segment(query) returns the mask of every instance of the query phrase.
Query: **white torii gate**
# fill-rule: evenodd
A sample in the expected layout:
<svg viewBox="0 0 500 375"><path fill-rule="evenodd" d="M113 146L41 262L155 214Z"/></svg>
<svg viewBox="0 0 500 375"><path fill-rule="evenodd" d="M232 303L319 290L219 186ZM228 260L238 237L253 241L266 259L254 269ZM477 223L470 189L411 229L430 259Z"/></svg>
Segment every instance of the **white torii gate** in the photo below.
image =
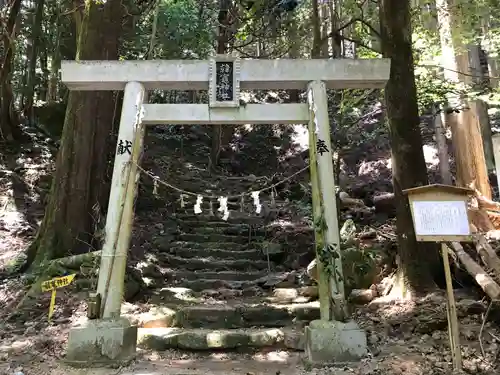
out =
<svg viewBox="0 0 500 375"><path fill-rule="evenodd" d="M324 217L328 227L324 241L328 244L339 244L338 222L334 189L335 185L332 160L326 88L383 88L389 78L390 64L389 59L281 60L241 60L235 56L216 56L210 60L88 61L62 61L62 81L71 90L125 90L106 223L97 291L102 301L100 319L88 321L85 326L73 329L70 333L67 356L68 361L89 361L98 357L114 360L125 358L135 353L137 329L120 316L125 277L126 261L133 221L134 200L137 190L138 172L136 167L141 153L145 126L155 124L303 124L314 120L318 140L322 140L322 149L318 154L319 182L323 200ZM239 105L239 90L270 89L303 89L308 88L308 104L257 104ZM210 104L147 104L147 91L152 89L175 90L209 90ZM310 343L308 353L312 360L338 357L340 349L327 347L321 342L327 329L321 324L314 333L312 327L307 334L308 339L319 343ZM352 344L352 324L347 328L335 328L329 334L338 336L339 347L353 355L364 353L363 342ZM343 301L343 282L333 292ZM341 330L350 330L344 339ZM342 267L337 261L335 267Z"/></svg>

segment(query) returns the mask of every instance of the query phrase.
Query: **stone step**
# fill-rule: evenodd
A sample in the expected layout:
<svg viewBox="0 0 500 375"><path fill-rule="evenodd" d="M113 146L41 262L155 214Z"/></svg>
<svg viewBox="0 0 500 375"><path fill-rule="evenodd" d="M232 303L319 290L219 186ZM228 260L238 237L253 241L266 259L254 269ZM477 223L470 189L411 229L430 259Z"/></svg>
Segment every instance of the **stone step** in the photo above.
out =
<svg viewBox="0 0 500 375"><path fill-rule="evenodd" d="M227 280L213 279L205 279L201 278L193 279L177 280L172 284L178 287L188 288L194 290L192 291L200 292L207 289L211 289L215 290L222 289L234 289L241 290L250 289L255 287L259 284L256 280L238 281Z"/></svg>
<svg viewBox="0 0 500 375"><path fill-rule="evenodd" d="M218 221L233 224L264 225L264 218L251 214L245 216L236 214L230 215L227 221L221 219L215 216L203 215L205 214L197 215L193 214L195 213L178 213L171 216L177 220L186 221L190 221L211 222Z"/></svg>
<svg viewBox="0 0 500 375"><path fill-rule="evenodd" d="M177 255L177 256L188 259L200 257L202 258L205 257L210 256L217 259L224 259L228 260L233 259L264 260L267 259L265 255L262 251L258 250L240 250L242 251L235 250L213 249L195 249L180 247L172 247L167 251L171 254Z"/></svg>
<svg viewBox="0 0 500 375"><path fill-rule="evenodd" d="M159 247L160 251L167 251L173 247L178 247L192 249L207 249L205 250L217 249L240 251L253 249L254 250L259 248L257 244L243 244L231 242L206 242L202 243L190 241L176 241L170 242L168 239L166 242L156 241L156 245Z"/></svg>
<svg viewBox="0 0 500 375"><path fill-rule="evenodd" d="M217 305L203 305L185 306L178 309L172 322L172 326L182 328L199 328L230 329L260 327L279 327L293 324L294 321L308 322L312 320L319 319L320 315L319 307L319 303L315 302L309 303L285 305L255 304L247 304L229 305L225 304ZM222 301L228 303L232 303L229 301ZM171 308L176 306L167 306Z"/></svg>
<svg viewBox="0 0 500 375"><path fill-rule="evenodd" d="M254 236L249 238L249 236L234 235L216 234L218 233L210 234L186 233L176 236L181 241L201 243L214 243L212 242L221 243L233 243L247 245L251 243L258 243L264 242L265 238L261 236Z"/></svg>
<svg viewBox="0 0 500 375"><path fill-rule="evenodd" d="M242 231L244 230L248 231L251 226L247 224L241 224L232 222L218 221L213 219L208 221L198 220L181 220L177 221L177 224L182 227L210 228L218 229L227 228L231 228Z"/></svg>
<svg viewBox="0 0 500 375"><path fill-rule="evenodd" d="M264 278L268 273L263 271L257 272L224 271L189 271L173 270L169 270L163 273L166 278L173 281L190 280L204 279L207 280L232 281L237 281L241 282L246 281L255 281L261 278Z"/></svg>
<svg viewBox="0 0 500 375"><path fill-rule="evenodd" d="M247 273L241 272L227 272L222 273L198 271L185 271L181 273L175 273L172 271L165 274L166 277L179 275L186 277L183 279L173 277L169 283L171 287L179 287L191 289L197 292L209 289L213 290L228 289L242 290L244 296L249 290L251 295L255 294L252 290L259 287L263 290L269 290L273 288L288 288L292 287L297 283L292 274L284 272L274 272L270 274L267 272ZM263 275L260 277L256 276Z"/></svg>
<svg viewBox="0 0 500 375"><path fill-rule="evenodd" d="M205 186L213 185L218 186L222 182L234 187L253 186L258 185L257 180L248 180L242 179L232 176L213 175L209 172L205 171L197 171L198 176L187 175L189 174L176 176L176 179L183 181L187 181L192 183L197 181ZM262 178L260 181L264 181Z"/></svg>
<svg viewBox="0 0 500 375"><path fill-rule="evenodd" d="M320 317L319 301L305 303L285 304L276 304L264 303L265 297L242 298L237 297L227 301L221 300L195 298L184 300L171 298L173 297L162 295L167 299L163 303L158 296L151 297L151 301L155 303L153 308L148 312L129 319L141 327L172 328L199 328L222 329L238 329L258 327L273 328L292 325L298 323L305 324ZM201 304L193 301L203 300ZM254 303L249 302L253 299ZM245 303L244 300L250 301Z"/></svg>
<svg viewBox="0 0 500 375"><path fill-rule="evenodd" d="M124 315L134 324L142 328L212 328L223 329L227 328L276 327L299 323L304 324L319 317L319 303L317 299L317 288L310 286L298 288L276 288L274 292L265 291L257 287L244 290L230 289L205 289L199 292L187 288L175 287L168 287L156 290L148 298L149 311L131 309L128 305L123 306Z"/></svg>
<svg viewBox="0 0 500 375"><path fill-rule="evenodd" d="M138 330L138 347L151 350L160 351L172 349L178 349L198 351L207 350L235 350L265 348L287 348L297 350L304 350L304 336L302 331L292 329L292 328L219 330L199 329L155 328L142 328Z"/></svg>
<svg viewBox="0 0 500 375"><path fill-rule="evenodd" d="M239 259L217 259L213 257L194 258L188 258L188 259L166 254L159 254L159 258L167 267L174 268L181 268L185 270L192 271L206 270L217 271L231 270L246 271L261 270L268 269L269 266L273 267L273 264L263 260Z"/></svg>
<svg viewBox="0 0 500 375"><path fill-rule="evenodd" d="M252 239L254 237L263 237L266 235L266 231L262 229L251 229L247 226L221 226L189 225L185 224L180 225L184 233L193 233L210 236L215 234L230 235L234 235L241 236Z"/></svg>

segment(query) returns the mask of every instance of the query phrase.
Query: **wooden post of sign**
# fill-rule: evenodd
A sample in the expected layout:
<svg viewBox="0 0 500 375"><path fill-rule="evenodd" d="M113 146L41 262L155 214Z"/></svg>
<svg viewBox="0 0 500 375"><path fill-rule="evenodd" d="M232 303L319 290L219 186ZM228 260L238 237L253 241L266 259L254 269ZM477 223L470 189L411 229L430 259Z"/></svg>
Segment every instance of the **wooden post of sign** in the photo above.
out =
<svg viewBox="0 0 500 375"><path fill-rule="evenodd" d="M467 207L468 197L474 193L471 189L454 187L449 185L430 185L409 189L404 191L408 196L417 241L440 242L446 282L448 331L454 371L462 370L462 359L460 347L459 327L453 290L448 248L445 243L449 241L464 242L469 242L473 241Z"/></svg>
<svg viewBox="0 0 500 375"><path fill-rule="evenodd" d="M455 370L462 368L462 363L459 334L459 325L457 315L452 282L451 271L449 261L449 252L446 244L442 242L441 247L445 275L447 294L447 310L448 328L449 338L452 355L452 359Z"/></svg>
<svg viewBox="0 0 500 375"><path fill-rule="evenodd" d="M53 315L54 309L55 309L56 293L56 289L53 289L51 293L51 298L49 308L48 321L50 322Z"/></svg>

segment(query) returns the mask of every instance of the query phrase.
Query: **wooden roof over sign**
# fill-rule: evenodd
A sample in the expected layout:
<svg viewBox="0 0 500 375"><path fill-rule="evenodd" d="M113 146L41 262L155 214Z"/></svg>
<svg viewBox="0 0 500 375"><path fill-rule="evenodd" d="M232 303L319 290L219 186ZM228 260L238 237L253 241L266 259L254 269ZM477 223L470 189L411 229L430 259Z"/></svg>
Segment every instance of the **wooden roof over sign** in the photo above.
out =
<svg viewBox="0 0 500 375"><path fill-rule="evenodd" d="M466 195L470 195L475 193L471 188L458 187L450 185L438 184L430 184L432 185L427 185L403 190L403 193L410 195L419 194L430 192L439 192L453 194Z"/></svg>

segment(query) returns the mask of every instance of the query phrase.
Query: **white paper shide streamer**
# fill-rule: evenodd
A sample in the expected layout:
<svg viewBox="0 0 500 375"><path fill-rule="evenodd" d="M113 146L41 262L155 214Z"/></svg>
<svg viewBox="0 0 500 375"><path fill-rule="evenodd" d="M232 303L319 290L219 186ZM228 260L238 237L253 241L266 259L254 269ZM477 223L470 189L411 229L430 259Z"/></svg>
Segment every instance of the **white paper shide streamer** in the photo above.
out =
<svg viewBox="0 0 500 375"><path fill-rule="evenodd" d="M251 193L256 210L256 213L259 214L261 213L262 205L261 206L259 197L260 191L255 191Z"/></svg>
<svg viewBox="0 0 500 375"><path fill-rule="evenodd" d="M158 182L159 178L158 177L154 177L153 182L153 195L156 197L158 197Z"/></svg>
<svg viewBox="0 0 500 375"><path fill-rule="evenodd" d="M223 214L222 219L225 221L227 221L229 217L228 203L228 199L229 198L220 196L218 199L219 205L218 211L222 213Z"/></svg>
<svg viewBox="0 0 500 375"><path fill-rule="evenodd" d="M199 214L202 213L201 204L202 206L203 197L200 195L197 196L196 204L194 206L194 212L195 214Z"/></svg>

